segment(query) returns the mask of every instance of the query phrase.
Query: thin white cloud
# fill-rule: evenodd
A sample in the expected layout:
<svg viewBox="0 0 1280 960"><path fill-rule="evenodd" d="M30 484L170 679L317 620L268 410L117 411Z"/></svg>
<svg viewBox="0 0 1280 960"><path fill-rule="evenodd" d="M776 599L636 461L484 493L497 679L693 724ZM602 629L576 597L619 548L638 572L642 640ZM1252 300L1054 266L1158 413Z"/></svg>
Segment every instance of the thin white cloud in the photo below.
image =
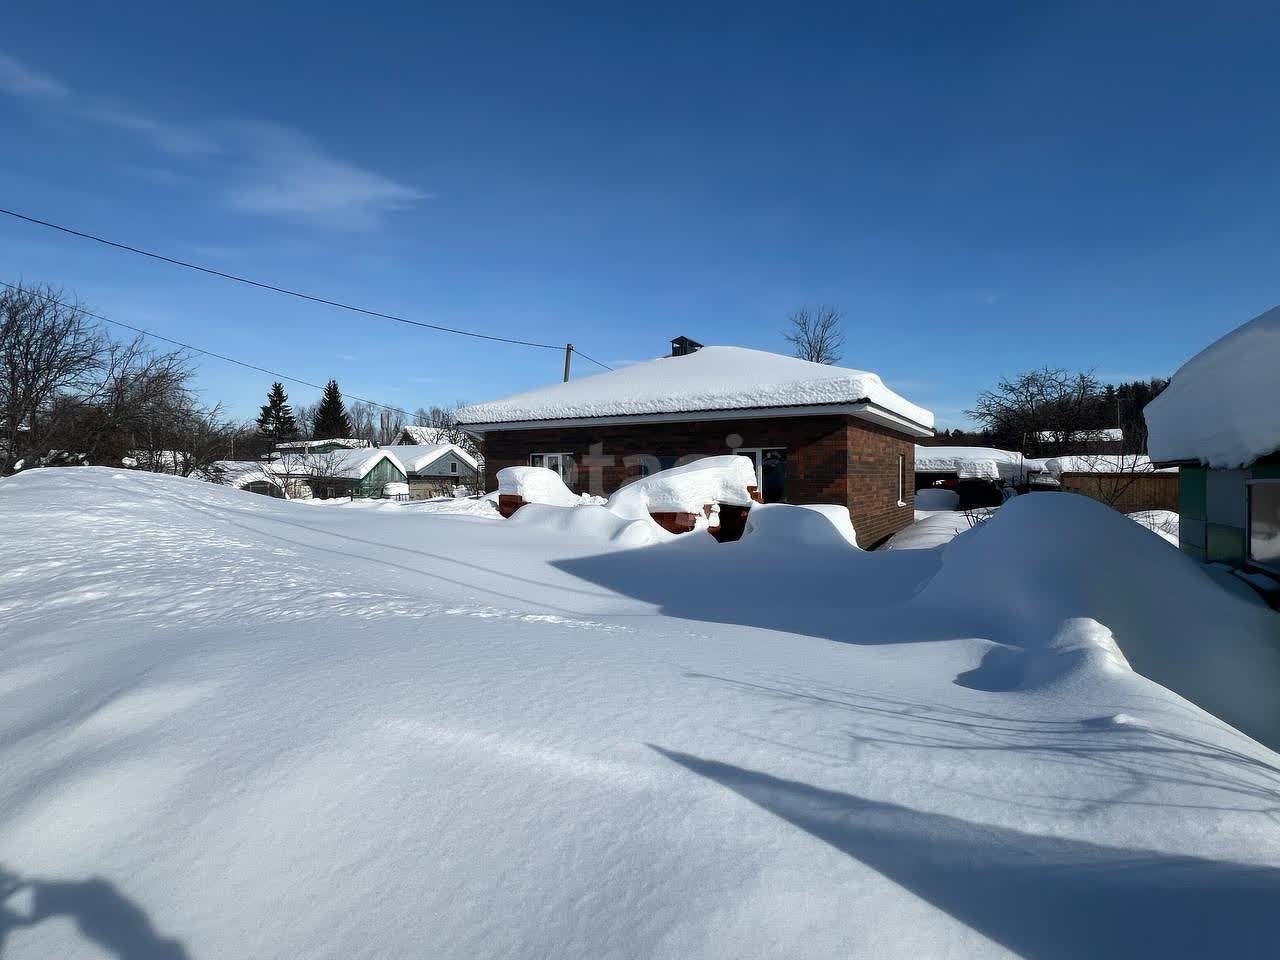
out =
<svg viewBox="0 0 1280 960"><path fill-rule="evenodd" d="M83 106L83 114L90 119L141 136L163 152L178 156L197 156L218 153L221 148L214 137L198 130L157 120L139 113L101 103L96 103Z"/></svg>
<svg viewBox="0 0 1280 960"><path fill-rule="evenodd" d="M68 88L53 78L35 71L13 57L0 53L0 90L15 96L38 99L58 99L67 97L70 92Z"/></svg>
<svg viewBox="0 0 1280 960"><path fill-rule="evenodd" d="M377 225L388 214L410 209L428 195L373 171L366 170L330 155L300 131L274 124L254 124L241 127L244 154L248 163L243 180L227 189L224 195L232 208L249 213L284 215L351 229L367 229Z"/></svg>
<svg viewBox="0 0 1280 960"><path fill-rule="evenodd" d="M163 121L137 109L101 98L79 94L53 77L40 73L13 57L0 53L0 92L43 104L63 114L129 133L166 154L191 163L217 156L218 168L205 164L198 172L221 174L229 181L216 193L230 209L244 213L284 217L336 228L362 230L379 226L387 215L411 209L430 195L396 180L333 156L301 131L283 125L263 123L218 124L207 130Z"/></svg>

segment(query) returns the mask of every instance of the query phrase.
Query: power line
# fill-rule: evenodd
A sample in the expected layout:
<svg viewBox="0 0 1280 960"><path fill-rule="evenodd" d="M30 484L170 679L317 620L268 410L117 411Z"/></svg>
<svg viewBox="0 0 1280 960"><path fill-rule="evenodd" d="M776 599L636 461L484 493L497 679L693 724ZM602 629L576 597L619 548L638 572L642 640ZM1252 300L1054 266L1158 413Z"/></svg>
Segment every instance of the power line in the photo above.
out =
<svg viewBox="0 0 1280 960"><path fill-rule="evenodd" d="M240 276L172 257L167 256L3 208L0 213L32 224L46 227L77 237L174 265L267 290L361 314L443 332L485 340L545 349L562 350L563 346L491 335L406 318L306 293Z"/></svg>
<svg viewBox="0 0 1280 960"><path fill-rule="evenodd" d="M341 302L240 276L126 244L4 208L0 208L0 213L31 224L43 226L69 235L99 243L117 249L228 280L373 317L391 320L413 326L479 339L545 349L560 350L561 346L480 333L406 318ZM572 352L608 371L614 369L573 347Z"/></svg>
<svg viewBox="0 0 1280 960"><path fill-rule="evenodd" d="M35 295L67 309L76 310L84 315L193 352L211 357L286 381L324 391L325 386L303 379L283 374L275 371L146 330L142 328L89 311L78 305L70 304L44 293L0 280L0 284L9 289ZM417 416L405 410L352 394L343 394L346 398L358 401L414 419Z"/></svg>
<svg viewBox="0 0 1280 960"><path fill-rule="evenodd" d="M612 371L613 368L583 353L575 347L572 347L572 352L597 365L608 371Z"/></svg>

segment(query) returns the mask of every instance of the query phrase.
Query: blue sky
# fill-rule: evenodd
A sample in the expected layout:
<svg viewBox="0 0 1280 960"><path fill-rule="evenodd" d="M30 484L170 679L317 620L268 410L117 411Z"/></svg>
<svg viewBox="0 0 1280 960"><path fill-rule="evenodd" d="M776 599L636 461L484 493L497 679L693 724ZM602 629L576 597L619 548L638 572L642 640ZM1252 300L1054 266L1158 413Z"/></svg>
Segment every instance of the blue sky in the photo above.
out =
<svg viewBox="0 0 1280 960"><path fill-rule="evenodd" d="M1263 5L1012 3L704 6L399 5L229 4L21 5L7 11L0 49L0 205L226 270L428 321L552 343L571 342L609 364L658 356L673 335L782 351L786 315L798 306L832 303L846 316L845 364L870 370L954 427L977 392L1003 375L1043 364L1090 369L1115 380L1166 373L1217 336L1280 301L1278 131L1274 41L1280 17ZM491 398L559 378L561 358L550 352L487 344L338 312L179 270L0 218L1 278L57 283L102 313L317 382L335 376L344 390L405 407ZM246 417L263 401L269 378L201 359L203 394ZM314 400L314 390L289 388L295 401Z"/></svg>

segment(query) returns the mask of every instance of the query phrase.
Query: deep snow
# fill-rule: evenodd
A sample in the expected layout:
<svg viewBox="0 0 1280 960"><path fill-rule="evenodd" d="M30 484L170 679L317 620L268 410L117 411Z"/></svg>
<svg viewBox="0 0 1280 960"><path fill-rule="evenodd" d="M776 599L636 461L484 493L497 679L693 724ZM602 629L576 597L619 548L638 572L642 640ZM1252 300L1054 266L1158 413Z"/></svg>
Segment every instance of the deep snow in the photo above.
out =
<svg viewBox="0 0 1280 960"><path fill-rule="evenodd" d="M488 514L452 516L415 504L324 509L177 478L92 468L36 471L0 482L0 861L16 878L0 891L0 939L6 959L62 957L1004 957L1261 956L1274 949L1274 895L1280 884L1280 757L1126 666L1177 682L1208 703L1216 681L1241 701L1265 691L1265 702L1232 718L1274 736L1276 614L1218 582L1131 520L1073 495L1017 498L942 549L863 553L819 512L772 509L740 543L719 545L701 533L636 548L588 522L567 531L566 513L599 518L601 507L525 508L513 520Z"/></svg>

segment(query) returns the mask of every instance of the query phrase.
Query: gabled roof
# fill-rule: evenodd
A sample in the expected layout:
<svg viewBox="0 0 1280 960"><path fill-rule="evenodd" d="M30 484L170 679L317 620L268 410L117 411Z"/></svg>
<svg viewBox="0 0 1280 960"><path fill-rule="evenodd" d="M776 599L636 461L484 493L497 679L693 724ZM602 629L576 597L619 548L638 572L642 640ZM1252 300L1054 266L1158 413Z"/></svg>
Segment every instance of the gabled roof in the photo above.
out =
<svg viewBox="0 0 1280 960"><path fill-rule="evenodd" d="M439 443L419 445L397 445L389 449L409 473L420 472L451 452L461 461L474 469L478 469L478 463L472 456L460 447L451 443Z"/></svg>
<svg viewBox="0 0 1280 960"><path fill-rule="evenodd" d="M325 439L301 440L282 442L275 445L275 449L282 451L297 450L302 451L325 445L335 445L355 449L366 449L372 446L369 441L361 439L334 438Z"/></svg>
<svg viewBox="0 0 1280 960"><path fill-rule="evenodd" d="M500 400L463 407L457 412L459 422L474 433L509 424L645 417L691 419L713 419L691 415L724 411L771 411L771 415L823 407L837 413L881 414L885 420L927 436L933 425L933 414L888 389L876 374L741 347L709 346L690 354L647 361L609 372L527 391Z"/></svg>
<svg viewBox="0 0 1280 960"><path fill-rule="evenodd" d="M400 460L387 449L345 449L319 454L288 454L269 464L274 473L296 477L329 477L360 480L383 459L388 459L402 472L407 472Z"/></svg>
<svg viewBox="0 0 1280 960"><path fill-rule="evenodd" d="M442 428L431 426L407 425L402 428L398 445L432 445L449 442Z"/></svg>
<svg viewBox="0 0 1280 960"><path fill-rule="evenodd" d="M1273 308L1224 336L1186 362L1174 376L1168 387L1143 410L1148 425L1148 449L1152 460L1163 463L1198 462L1214 467L1240 467L1280 449L1280 307Z"/></svg>

